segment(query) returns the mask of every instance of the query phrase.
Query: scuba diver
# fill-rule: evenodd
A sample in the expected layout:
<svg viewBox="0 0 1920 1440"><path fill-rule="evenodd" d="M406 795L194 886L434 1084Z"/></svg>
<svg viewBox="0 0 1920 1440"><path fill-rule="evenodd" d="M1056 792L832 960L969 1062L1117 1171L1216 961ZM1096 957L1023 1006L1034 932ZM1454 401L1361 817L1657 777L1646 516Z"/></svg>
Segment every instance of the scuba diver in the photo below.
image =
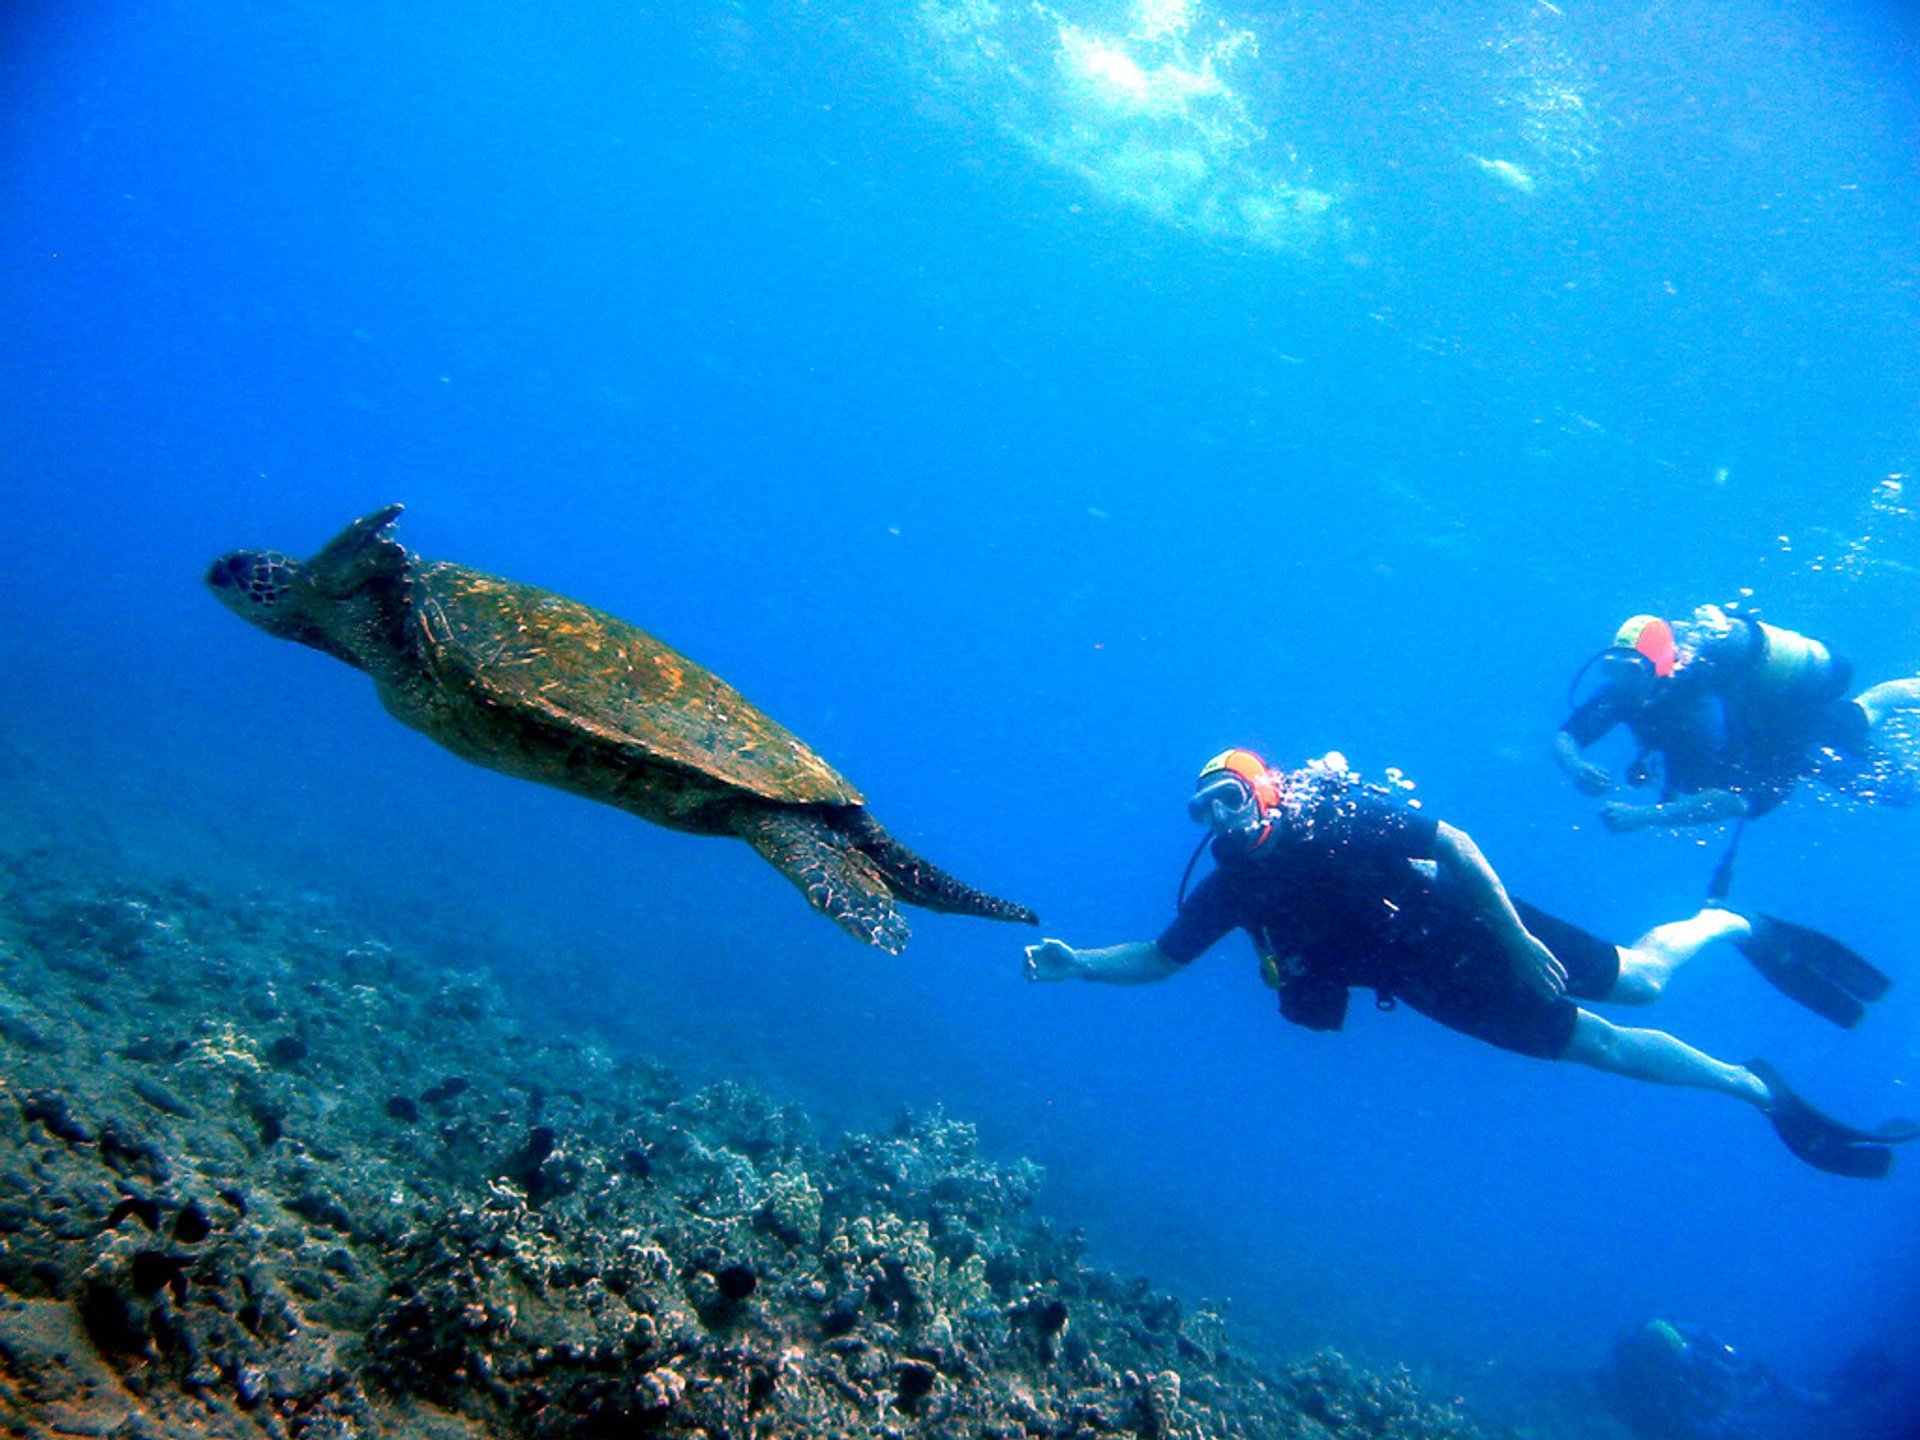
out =
<svg viewBox="0 0 1920 1440"><path fill-rule="evenodd" d="M1025 974L1030 981L1158 982L1173 976L1235 927L1248 931L1284 1018L1317 1031L1342 1028L1351 986L1372 988L1382 1009L1403 1003L1448 1027L1521 1055L1574 1062L1651 1083L1700 1088L1742 1100L1762 1111L1793 1154L1817 1168L1857 1178L1882 1178L1892 1163L1891 1147L1920 1137L1920 1125L1901 1120L1869 1132L1829 1118L1801 1098L1763 1061L1738 1066L1714 1058L1659 1030L1616 1026L1574 999L1641 1005L1657 998L1675 970L1714 941L1766 948L1791 943L1770 923L1711 906L1620 947L1514 899L1469 835L1383 789L1361 783L1336 753L1292 772L1274 772L1254 753L1235 748L1205 764L1188 810L1209 829L1192 859L1210 846L1216 865L1188 894L1184 879L1175 918L1157 938L1083 950L1051 938L1026 948Z"/></svg>
<svg viewBox="0 0 1920 1440"><path fill-rule="evenodd" d="M1602 822L1616 833L1656 826L1677 827L1760 817L1778 805L1801 777L1809 777L1855 799L1896 806L1920 805L1920 759L1890 744L1881 723L1897 712L1920 710L1920 677L1883 682L1848 700L1854 666L1819 641L1769 624L1735 606L1705 605L1679 623L1644 614L1627 620L1611 645L1583 665L1569 693L1570 714L1555 735L1555 758L1582 792L1596 797L1618 789L1614 775L1582 753L1621 723L1629 727L1639 751L1624 777L1636 788L1658 778L1661 796L1656 804L1610 799L1601 808ZM1583 697L1580 689L1590 678L1598 681Z"/></svg>
<svg viewBox="0 0 1920 1440"><path fill-rule="evenodd" d="M1767 1431L1789 1409L1811 1417L1856 1404L1895 1379L1894 1362L1880 1350L1862 1350L1845 1362L1824 1389L1814 1390L1788 1381L1770 1366L1699 1327L1657 1319L1617 1338L1596 1383L1603 1405L1639 1440L1741 1440Z"/></svg>

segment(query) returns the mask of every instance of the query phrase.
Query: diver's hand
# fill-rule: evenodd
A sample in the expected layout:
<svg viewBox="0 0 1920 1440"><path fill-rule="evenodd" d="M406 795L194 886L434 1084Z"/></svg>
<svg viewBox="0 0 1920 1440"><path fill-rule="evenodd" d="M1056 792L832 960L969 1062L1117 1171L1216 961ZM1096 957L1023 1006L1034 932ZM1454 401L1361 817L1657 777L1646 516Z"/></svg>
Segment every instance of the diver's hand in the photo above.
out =
<svg viewBox="0 0 1920 1440"><path fill-rule="evenodd" d="M1078 956L1072 947L1057 939L1048 938L1036 944L1025 947L1025 972L1027 980L1035 982L1052 982L1073 978L1081 972Z"/></svg>
<svg viewBox="0 0 1920 1440"><path fill-rule="evenodd" d="M1638 805L1623 801L1611 801L1601 805L1599 814L1602 822L1612 833L1621 834L1639 830L1659 822L1661 818L1658 806L1650 805Z"/></svg>
<svg viewBox="0 0 1920 1440"><path fill-rule="evenodd" d="M1510 960L1516 977L1545 999L1557 999L1565 993L1568 978L1564 965L1545 944L1528 932L1522 931L1523 938L1511 953Z"/></svg>
<svg viewBox="0 0 1920 1440"><path fill-rule="evenodd" d="M1597 796L1608 793L1617 787L1617 782L1609 770L1595 762L1577 760L1569 763L1569 772L1576 788L1584 795Z"/></svg>

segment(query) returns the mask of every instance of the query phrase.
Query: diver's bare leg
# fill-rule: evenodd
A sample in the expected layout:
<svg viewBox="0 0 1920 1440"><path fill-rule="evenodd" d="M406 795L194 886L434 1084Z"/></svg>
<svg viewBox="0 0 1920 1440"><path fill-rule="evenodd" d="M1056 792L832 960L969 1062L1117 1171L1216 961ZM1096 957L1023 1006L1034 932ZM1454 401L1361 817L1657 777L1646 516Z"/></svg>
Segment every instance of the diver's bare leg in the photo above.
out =
<svg viewBox="0 0 1920 1440"><path fill-rule="evenodd" d="M1613 990L1604 999L1613 1003L1644 1004L1656 1000L1676 970L1716 940L1739 940L1752 932L1748 920L1733 911L1708 906L1692 917L1655 927L1629 946L1619 947L1620 975Z"/></svg>
<svg viewBox="0 0 1920 1440"><path fill-rule="evenodd" d="M1889 714L1900 711L1920 709L1920 677L1892 680L1876 684L1860 694L1855 701L1865 713L1870 726L1877 725Z"/></svg>
<svg viewBox="0 0 1920 1440"><path fill-rule="evenodd" d="M1712 1090L1766 1109L1772 1098L1766 1084L1748 1069L1718 1060L1660 1030L1619 1027L1583 1009L1579 1013L1571 1040L1561 1059L1650 1083Z"/></svg>

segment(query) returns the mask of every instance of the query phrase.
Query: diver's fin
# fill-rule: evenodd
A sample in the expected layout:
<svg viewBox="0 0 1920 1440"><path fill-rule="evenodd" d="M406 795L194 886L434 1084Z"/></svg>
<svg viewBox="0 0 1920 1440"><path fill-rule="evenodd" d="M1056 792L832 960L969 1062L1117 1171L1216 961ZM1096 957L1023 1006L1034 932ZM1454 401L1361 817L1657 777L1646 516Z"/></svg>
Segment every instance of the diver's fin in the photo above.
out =
<svg viewBox="0 0 1920 1440"><path fill-rule="evenodd" d="M1758 1060L1749 1062L1746 1068L1765 1083L1771 1098L1766 1114L1777 1134L1797 1157L1823 1171L1853 1178L1884 1179L1892 1164L1891 1146L1920 1139L1920 1124L1898 1119L1869 1132L1828 1117L1794 1092L1770 1064Z"/></svg>
<svg viewBox="0 0 1920 1440"><path fill-rule="evenodd" d="M1773 948L1741 941L1741 948L1756 970L1770 983L1788 997L1841 1027L1853 1028L1865 1017L1866 1008L1863 1003L1831 981L1772 949Z"/></svg>
<svg viewBox="0 0 1920 1440"><path fill-rule="evenodd" d="M1890 979L1846 946L1820 932L1764 915L1752 917L1750 934L1735 942L1756 970L1781 992L1841 1027L1852 1028L1866 1016L1866 1003L1880 998L1891 985Z"/></svg>
<svg viewBox="0 0 1920 1440"><path fill-rule="evenodd" d="M1776 936L1776 942L1783 941L1797 960L1863 1002L1871 1003L1883 998L1891 986L1892 980L1849 947L1822 932L1771 916L1757 917Z"/></svg>

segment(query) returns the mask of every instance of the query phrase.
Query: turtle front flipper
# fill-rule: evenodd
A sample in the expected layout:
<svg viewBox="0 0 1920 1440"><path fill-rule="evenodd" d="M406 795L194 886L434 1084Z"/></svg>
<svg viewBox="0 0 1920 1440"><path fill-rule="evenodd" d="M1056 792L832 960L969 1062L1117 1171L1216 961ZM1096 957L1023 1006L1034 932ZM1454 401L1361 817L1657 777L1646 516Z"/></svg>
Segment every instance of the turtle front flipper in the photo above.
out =
<svg viewBox="0 0 1920 1440"><path fill-rule="evenodd" d="M306 563L305 569L310 582L318 592L331 599L341 599L365 590L370 585L395 582L404 576L409 556L403 547L390 534L404 507L393 503L352 523Z"/></svg>
<svg viewBox="0 0 1920 1440"><path fill-rule="evenodd" d="M919 856L886 832L864 809L852 810L844 820L857 848L877 864L887 886L899 900L930 910L1019 923L1040 924L1038 914L1029 907L988 894L965 883Z"/></svg>
<svg viewBox="0 0 1920 1440"><path fill-rule="evenodd" d="M807 811L782 807L741 807L732 816L735 832L802 891L811 905L857 939L895 955L903 950L911 930L897 911L889 884L874 860L853 845L848 836Z"/></svg>

